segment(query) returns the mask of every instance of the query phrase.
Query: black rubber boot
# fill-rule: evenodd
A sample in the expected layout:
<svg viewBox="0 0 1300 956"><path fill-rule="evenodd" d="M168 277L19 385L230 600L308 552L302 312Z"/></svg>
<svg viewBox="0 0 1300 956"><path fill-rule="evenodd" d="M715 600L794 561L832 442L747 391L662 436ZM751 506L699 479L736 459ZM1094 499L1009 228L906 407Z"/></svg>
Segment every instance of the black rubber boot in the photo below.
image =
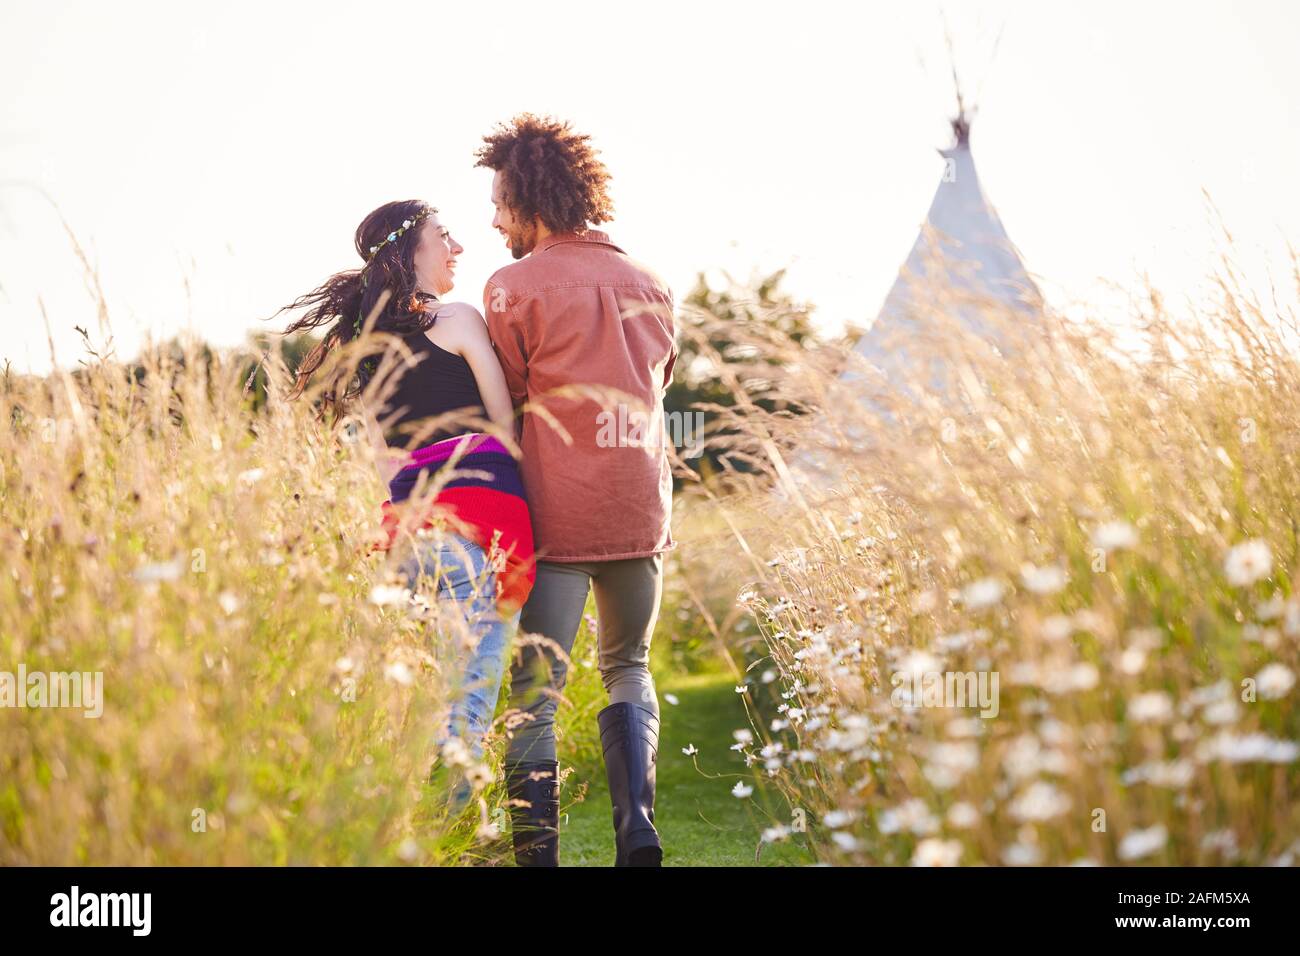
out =
<svg viewBox="0 0 1300 956"><path fill-rule="evenodd" d="M616 866L660 866L662 859L661 841L654 825L654 811L659 720L652 711L632 703L617 703L604 709L597 715L611 797L616 843Z"/></svg>
<svg viewBox="0 0 1300 956"><path fill-rule="evenodd" d="M557 867L559 863L559 799L558 762L535 762L518 764L507 772L507 791L511 802L512 834L516 865L529 867L544 866Z"/></svg>

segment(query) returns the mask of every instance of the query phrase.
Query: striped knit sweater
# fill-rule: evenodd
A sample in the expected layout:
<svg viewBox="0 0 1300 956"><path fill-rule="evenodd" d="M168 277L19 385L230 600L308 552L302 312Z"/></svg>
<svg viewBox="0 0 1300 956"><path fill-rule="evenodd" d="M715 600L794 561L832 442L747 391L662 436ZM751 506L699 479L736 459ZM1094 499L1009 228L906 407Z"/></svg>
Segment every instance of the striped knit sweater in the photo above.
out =
<svg viewBox="0 0 1300 956"><path fill-rule="evenodd" d="M427 476L427 487L447 476L424 512L422 527L431 527L444 520L451 529L477 543L489 554L496 573L498 607L509 613L523 606L535 581L535 559L531 519L517 463L499 439L479 433L470 433L429 444L412 452L409 461L390 481L390 500L383 503L384 551L394 545L408 500L422 477Z"/></svg>

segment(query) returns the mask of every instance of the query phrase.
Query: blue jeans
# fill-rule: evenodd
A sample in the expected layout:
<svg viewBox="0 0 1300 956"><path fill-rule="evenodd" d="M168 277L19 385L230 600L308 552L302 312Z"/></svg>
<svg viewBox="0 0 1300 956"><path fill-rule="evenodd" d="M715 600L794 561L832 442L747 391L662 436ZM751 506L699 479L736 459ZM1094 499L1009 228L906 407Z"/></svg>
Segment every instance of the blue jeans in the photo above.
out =
<svg viewBox="0 0 1300 956"><path fill-rule="evenodd" d="M417 554L403 562L398 571L413 589L423 574L436 586L435 595L443 615L466 624L465 630L453 633L451 643L461 676L447 726L437 736L439 753L451 737L459 738L477 761L483 754L482 738L490 728L500 690L510 635L518 620L518 612L504 620L495 605L496 579L483 547L459 535L447 534L419 541Z"/></svg>

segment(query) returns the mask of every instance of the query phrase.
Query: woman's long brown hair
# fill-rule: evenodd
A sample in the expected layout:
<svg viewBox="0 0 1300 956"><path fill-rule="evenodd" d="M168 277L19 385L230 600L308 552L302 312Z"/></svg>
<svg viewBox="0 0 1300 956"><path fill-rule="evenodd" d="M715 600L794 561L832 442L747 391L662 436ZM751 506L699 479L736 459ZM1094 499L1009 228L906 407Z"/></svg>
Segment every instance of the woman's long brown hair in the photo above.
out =
<svg viewBox="0 0 1300 956"><path fill-rule="evenodd" d="M321 341L303 360L296 371L296 380L289 397L293 399L302 395L312 377L335 349L359 338L365 330L403 336L426 330L434 324L436 314L427 308L418 290L413 259L418 246L418 227L383 245L371 260L369 251L406 222L438 211L419 199L386 203L366 216L355 231L355 249L366 263L362 268L337 272L317 287L275 313L308 309L307 313L286 327L284 335L331 325ZM366 358L354 372L340 371L321 398L337 415L343 402L355 396L376 364Z"/></svg>

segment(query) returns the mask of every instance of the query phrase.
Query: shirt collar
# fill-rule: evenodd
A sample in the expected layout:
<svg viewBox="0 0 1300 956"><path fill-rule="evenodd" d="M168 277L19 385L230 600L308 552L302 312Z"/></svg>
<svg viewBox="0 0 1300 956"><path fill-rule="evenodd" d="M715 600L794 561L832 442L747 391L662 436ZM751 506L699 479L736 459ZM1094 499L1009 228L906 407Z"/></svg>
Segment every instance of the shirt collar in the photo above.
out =
<svg viewBox="0 0 1300 956"><path fill-rule="evenodd" d="M554 246L562 243L583 242L597 243L609 246L619 252L624 251L614 244L606 233L600 230L588 228L582 231L569 231L554 233L537 243L531 254L536 255Z"/></svg>

